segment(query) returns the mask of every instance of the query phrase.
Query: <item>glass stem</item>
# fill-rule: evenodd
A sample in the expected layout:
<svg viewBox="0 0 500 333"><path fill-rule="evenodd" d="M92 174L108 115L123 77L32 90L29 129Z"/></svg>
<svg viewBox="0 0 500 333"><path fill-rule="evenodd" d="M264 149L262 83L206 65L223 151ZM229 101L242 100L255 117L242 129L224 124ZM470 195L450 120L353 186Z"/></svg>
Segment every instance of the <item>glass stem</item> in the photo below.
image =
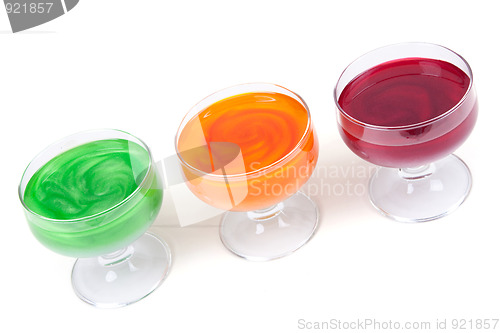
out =
<svg viewBox="0 0 500 333"><path fill-rule="evenodd" d="M110 253L105 255L99 256L98 259L99 264L103 266L111 266L119 264L126 261L134 254L134 250L133 246L129 246L124 248Z"/></svg>
<svg viewBox="0 0 500 333"><path fill-rule="evenodd" d="M258 222L270 219L280 214L281 213L284 206L281 202L280 203L264 209L256 210L247 212L247 214L250 219Z"/></svg>
<svg viewBox="0 0 500 333"><path fill-rule="evenodd" d="M425 178L429 176L434 172L436 168L434 163L430 163L422 166L409 168L400 168L398 171L399 176L404 179L407 180L419 180Z"/></svg>

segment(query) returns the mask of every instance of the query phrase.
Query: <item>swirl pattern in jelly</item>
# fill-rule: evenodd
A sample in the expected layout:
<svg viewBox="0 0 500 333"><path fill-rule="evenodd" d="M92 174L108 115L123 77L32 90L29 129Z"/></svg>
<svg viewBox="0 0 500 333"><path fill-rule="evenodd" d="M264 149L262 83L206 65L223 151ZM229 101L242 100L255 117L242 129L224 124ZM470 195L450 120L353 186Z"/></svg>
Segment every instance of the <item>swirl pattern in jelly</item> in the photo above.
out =
<svg viewBox="0 0 500 333"><path fill-rule="evenodd" d="M318 155L318 143L306 107L299 100L284 94L272 92L253 92L240 94L220 100L204 109L186 123L179 135L177 144L178 152L183 162L183 171L188 185L193 193L208 204L225 210L246 211L265 208L284 200L295 193L307 180L313 172Z"/></svg>
<svg viewBox="0 0 500 333"><path fill-rule="evenodd" d="M148 152L136 143L121 139L111 139L90 142L71 149L53 158L34 174L27 185L24 196L25 203L29 209L38 214L47 218L65 220L86 217L102 212L116 205L133 193L140 183L145 174L149 163Z"/></svg>
<svg viewBox="0 0 500 333"><path fill-rule="evenodd" d="M230 164L225 171L228 175L254 171L272 164L285 156L294 149L300 141L306 130L308 122L307 110L296 100L284 94L268 92L260 92L258 93L246 93L230 97L217 102L206 108L190 121L181 132L178 143L178 147L182 157L191 165L205 172L213 172L213 155L217 153L212 151L203 158L202 154L194 157L182 155L182 152L193 147L205 146L213 142L223 142L236 144L239 148L244 162L245 170L232 170Z"/></svg>

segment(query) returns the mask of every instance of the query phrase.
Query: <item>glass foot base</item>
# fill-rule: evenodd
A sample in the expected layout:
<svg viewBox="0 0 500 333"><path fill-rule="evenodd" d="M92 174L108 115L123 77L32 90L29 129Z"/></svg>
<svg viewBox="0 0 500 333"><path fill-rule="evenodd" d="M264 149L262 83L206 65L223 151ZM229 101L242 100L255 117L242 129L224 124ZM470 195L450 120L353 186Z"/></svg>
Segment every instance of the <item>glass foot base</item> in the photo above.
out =
<svg viewBox="0 0 500 333"><path fill-rule="evenodd" d="M75 293L84 301L97 307L106 308L118 308L139 301L151 293L164 281L171 267L171 253L166 243L150 233L146 233L127 248L111 255L94 258L81 258L76 261L72 273L72 282Z"/></svg>
<svg viewBox="0 0 500 333"><path fill-rule="evenodd" d="M303 193L299 192L283 202L266 210L250 212L229 212L225 214L220 226L220 236L224 245L235 254L246 259L254 261L267 261L289 255L304 245L313 235L318 225L319 215L315 203Z"/></svg>
<svg viewBox="0 0 500 333"><path fill-rule="evenodd" d="M407 222L422 222L434 220L449 214L463 203L470 191L472 184L472 176L466 164L460 159L454 155L449 155L448 157L433 163L428 168L428 173L423 170L420 177L414 179L402 178L400 169L381 168L372 176L369 186L370 198L373 205L383 214L398 221Z"/></svg>

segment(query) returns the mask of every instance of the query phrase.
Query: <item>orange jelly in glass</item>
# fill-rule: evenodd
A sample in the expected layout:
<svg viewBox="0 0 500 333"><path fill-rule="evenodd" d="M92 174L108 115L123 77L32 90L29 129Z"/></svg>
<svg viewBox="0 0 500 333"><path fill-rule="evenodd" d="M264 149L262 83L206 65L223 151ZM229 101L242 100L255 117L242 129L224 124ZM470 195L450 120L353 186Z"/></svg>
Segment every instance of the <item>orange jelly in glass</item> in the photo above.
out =
<svg viewBox="0 0 500 333"><path fill-rule="evenodd" d="M313 128L308 108L304 101L296 94L280 86L268 85L275 88L258 91L238 93L238 86L227 97L228 91L224 90L224 94L215 93L196 105L186 117L182 123L176 138L176 146L182 169L188 186L193 193L208 204L225 210L240 211L249 211L263 209L279 203L297 192L312 174L318 157L318 141Z"/></svg>

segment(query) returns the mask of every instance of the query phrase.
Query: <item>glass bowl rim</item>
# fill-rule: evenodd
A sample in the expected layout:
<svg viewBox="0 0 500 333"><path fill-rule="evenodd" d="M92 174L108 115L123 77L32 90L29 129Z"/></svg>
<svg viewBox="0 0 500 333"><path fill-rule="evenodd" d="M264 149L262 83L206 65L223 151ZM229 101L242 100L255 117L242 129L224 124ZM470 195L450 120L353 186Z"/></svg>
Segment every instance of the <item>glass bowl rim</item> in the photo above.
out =
<svg viewBox="0 0 500 333"><path fill-rule="evenodd" d="M448 116L458 109L467 99L469 97L474 85L473 73L469 64L461 55L447 47L438 44L426 42L405 42L401 43L395 43L376 48L366 52L348 64L341 73L333 91L334 100L338 111L345 119L359 126L372 130L387 131L410 130L432 124ZM470 79L467 89L460 100L452 107L445 112L435 117L418 123L396 126L389 126L375 125L363 122L351 116L344 111L339 104L338 100L340 96L337 93L340 80L348 68L357 61L365 57L373 52L388 48L399 47L406 45L424 45L443 49L457 56L463 62L469 73L465 73ZM397 58L386 61L411 58L410 56L405 58Z"/></svg>
<svg viewBox="0 0 500 333"><path fill-rule="evenodd" d="M153 169L153 163L151 151L144 141L133 135L125 131L111 128L105 128L101 129L94 129L77 132L66 136L49 144L36 155L31 160L25 169L21 178L21 180L18 186L18 196L26 212L37 217L42 220L47 221L54 224L80 223L105 215L113 211L122 206L134 197L142 190L145 183L151 174ZM87 216L70 219L59 219L47 217L33 211L27 206L21 193L22 187L22 182L30 165L48 149L53 146L61 143L75 136L89 133L100 132L106 132L104 131L117 132L124 134L133 138L139 142L147 152L149 158L148 169L141 182L134 191L118 203L100 212ZM93 140L86 143L88 143L99 140ZM79 147L76 146L69 149ZM60 153L61 154L67 151L67 150ZM56 154L51 159L57 156ZM29 182L29 179L26 184L26 186Z"/></svg>

